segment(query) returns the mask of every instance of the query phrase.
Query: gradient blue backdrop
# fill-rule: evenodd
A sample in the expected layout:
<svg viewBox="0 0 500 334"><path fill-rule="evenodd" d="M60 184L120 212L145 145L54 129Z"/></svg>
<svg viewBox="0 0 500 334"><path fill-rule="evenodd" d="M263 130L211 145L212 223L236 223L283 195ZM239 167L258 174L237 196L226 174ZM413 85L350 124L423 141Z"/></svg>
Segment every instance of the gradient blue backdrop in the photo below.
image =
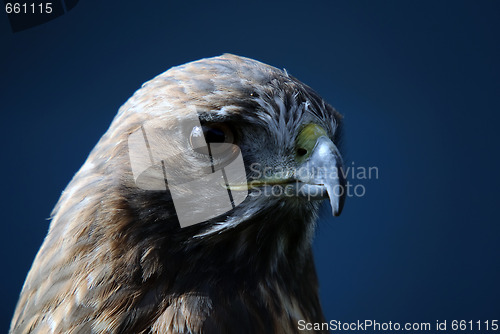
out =
<svg viewBox="0 0 500 334"><path fill-rule="evenodd" d="M285 69L314 88L345 116L345 144L347 165L379 167L379 179L355 181L367 187L363 198L349 198L341 218L329 218L327 207L323 212L314 246L321 287L321 296L326 318L344 321L371 319L385 321L486 320L500 317L500 226L498 217L499 197L500 1L491 1L254 1L245 3L210 1L112 1L82 0L71 12L46 24L18 33L11 33L5 13L0 13L1 53L1 149L2 207L1 244L2 256L0 331L6 331L24 278L47 231L51 211L60 194L108 126L120 105L145 81L177 64L226 52L247 56Z"/></svg>

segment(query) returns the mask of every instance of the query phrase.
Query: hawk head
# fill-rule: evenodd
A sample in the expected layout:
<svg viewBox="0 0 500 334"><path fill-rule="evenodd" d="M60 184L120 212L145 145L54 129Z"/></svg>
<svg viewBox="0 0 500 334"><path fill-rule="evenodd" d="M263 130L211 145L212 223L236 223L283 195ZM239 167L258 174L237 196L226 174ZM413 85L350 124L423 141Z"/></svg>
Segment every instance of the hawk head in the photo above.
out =
<svg viewBox="0 0 500 334"><path fill-rule="evenodd" d="M340 215L344 200L341 156L338 149L342 117L309 87L283 71L250 59L229 54L175 67L147 82L120 109L112 124L63 193L54 211L50 230L26 280L11 328L13 332L50 326L61 332L88 329L92 332L198 332L244 332L297 331L296 320L322 321L322 314L317 293L317 280L312 259L311 242L321 200L329 197L334 215Z"/></svg>

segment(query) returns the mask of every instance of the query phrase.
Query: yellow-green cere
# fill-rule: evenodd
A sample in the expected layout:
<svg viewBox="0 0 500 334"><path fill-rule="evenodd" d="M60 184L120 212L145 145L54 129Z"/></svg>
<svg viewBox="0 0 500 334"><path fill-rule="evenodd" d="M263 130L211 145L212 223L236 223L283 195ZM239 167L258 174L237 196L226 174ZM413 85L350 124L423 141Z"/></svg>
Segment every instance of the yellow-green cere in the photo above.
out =
<svg viewBox="0 0 500 334"><path fill-rule="evenodd" d="M300 163L304 162L309 157L313 150L316 145L317 141L320 137L324 136L328 137L326 130L322 127L314 123L310 123L303 128L300 132L296 139L295 151L296 155L296 162Z"/></svg>

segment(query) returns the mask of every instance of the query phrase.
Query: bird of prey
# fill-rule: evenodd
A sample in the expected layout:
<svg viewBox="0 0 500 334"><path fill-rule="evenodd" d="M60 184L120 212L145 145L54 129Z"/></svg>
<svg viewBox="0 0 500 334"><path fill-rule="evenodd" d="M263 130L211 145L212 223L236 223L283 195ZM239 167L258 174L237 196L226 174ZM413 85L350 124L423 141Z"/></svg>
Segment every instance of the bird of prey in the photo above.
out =
<svg viewBox="0 0 500 334"><path fill-rule="evenodd" d="M329 198L334 215L339 215L343 205L345 180L342 176L342 160L339 149L342 116L309 87L282 70L248 58L227 54L218 57L203 59L172 68L147 82L122 106L108 129L62 194L53 212L49 231L26 278L11 324L10 333L297 333L298 320L314 323L325 322L318 295L318 283L311 246L320 204L324 198ZM221 202L221 192L230 200ZM241 167L231 170L231 163Z"/></svg>

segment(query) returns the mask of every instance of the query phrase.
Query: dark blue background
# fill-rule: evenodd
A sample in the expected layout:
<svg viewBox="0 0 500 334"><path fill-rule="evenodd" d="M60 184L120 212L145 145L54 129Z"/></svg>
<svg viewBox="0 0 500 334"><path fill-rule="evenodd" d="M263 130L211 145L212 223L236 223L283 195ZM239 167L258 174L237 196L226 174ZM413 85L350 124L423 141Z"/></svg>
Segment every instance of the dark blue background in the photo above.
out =
<svg viewBox="0 0 500 334"><path fill-rule="evenodd" d="M325 207L314 246L326 319L344 320L414 321L498 319L500 314L500 225L498 217L499 193L500 1L461 2L413 1L253 1L245 3L206 1L110 1L82 0L72 11L46 24L16 34L11 32L6 15L0 13L1 53L1 77L2 209L1 246L3 258L0 329L6 331L26 274L49 226L49 215L60 194L108 126L120 105L145 81L177 64L229 52L253 58L283 68L314 88L345 116L346 161L357 166L377 166L380 179L359 182L367 188L363 198L349 198L341 218L330 218Z"/></svg>

